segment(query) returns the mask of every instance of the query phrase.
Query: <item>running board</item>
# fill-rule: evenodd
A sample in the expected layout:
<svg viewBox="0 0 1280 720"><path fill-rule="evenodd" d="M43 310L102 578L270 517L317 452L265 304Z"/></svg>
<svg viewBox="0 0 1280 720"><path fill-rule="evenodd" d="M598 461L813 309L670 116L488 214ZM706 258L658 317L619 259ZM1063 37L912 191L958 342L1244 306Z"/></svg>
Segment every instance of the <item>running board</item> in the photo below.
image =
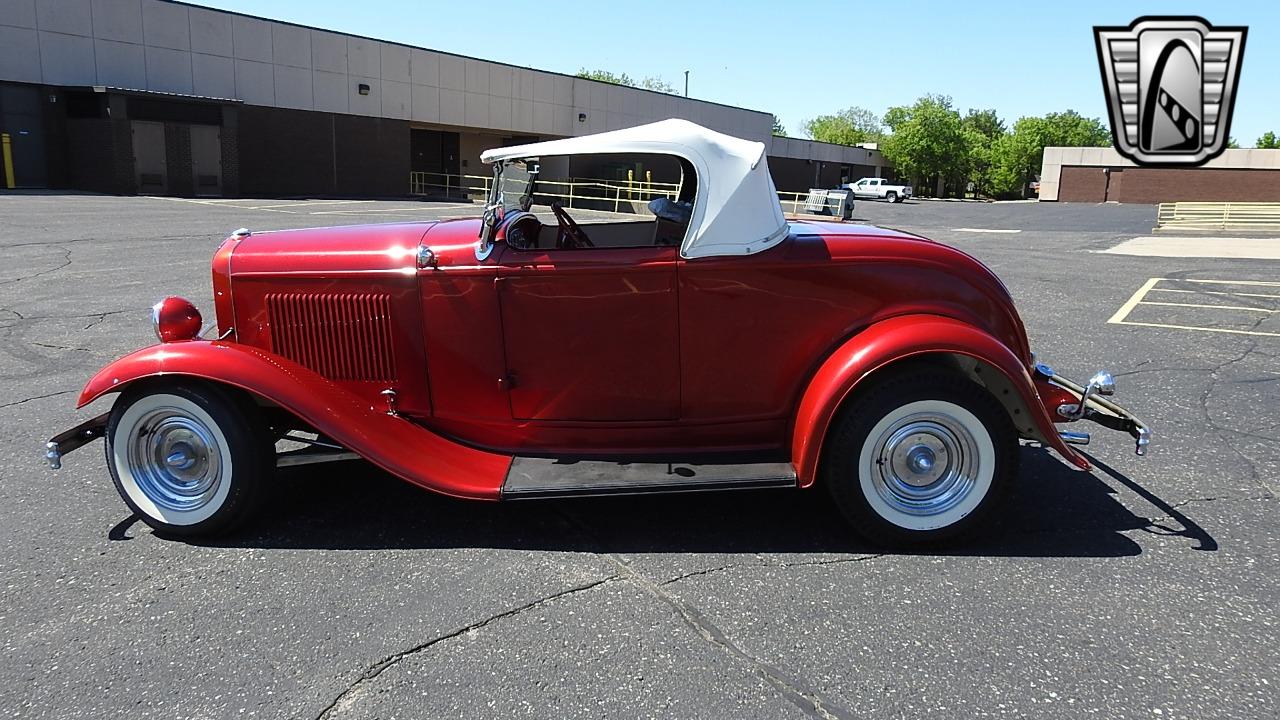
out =
<svg viewBox="0 0 1280 720"><path fill-rule="evenodd" d="M797 475L791 463L714 464L667 462L637 462L521 457L513 458L500 495L505 499L520 499L683 492L738 489L796 487Z"/></svg>

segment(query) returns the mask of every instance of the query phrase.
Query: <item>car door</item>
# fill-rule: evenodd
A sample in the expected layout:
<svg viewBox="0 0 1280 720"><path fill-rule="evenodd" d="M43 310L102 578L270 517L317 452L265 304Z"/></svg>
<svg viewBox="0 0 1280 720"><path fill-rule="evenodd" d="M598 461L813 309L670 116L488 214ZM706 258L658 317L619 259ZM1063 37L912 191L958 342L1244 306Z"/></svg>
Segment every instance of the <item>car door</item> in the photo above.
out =
<svg viewBox="0 0 1280 720"><path fill-rule="evenodd" d="M677 248L666 246L519 250L510 247L501 258L497 282L512 417L531 421L625 421L677 419L680 407L680 375L676 273Z"/></svg>
<svg viewBox="0 0 1280 720"><path fill-rule="evenodd" d="M853 187L854 193L856 197L863 198L868 196L868 182L865 178L855 183Z"/></svg>

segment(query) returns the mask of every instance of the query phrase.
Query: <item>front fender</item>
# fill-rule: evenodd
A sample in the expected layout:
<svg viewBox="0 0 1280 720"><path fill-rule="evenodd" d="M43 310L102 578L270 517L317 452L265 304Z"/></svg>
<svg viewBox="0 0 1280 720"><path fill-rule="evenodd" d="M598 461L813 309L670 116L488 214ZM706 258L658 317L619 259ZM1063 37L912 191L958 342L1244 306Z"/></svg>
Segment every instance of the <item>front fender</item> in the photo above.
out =
<svg viewBox="0 0 1280 720"><path fill-rule="evenodd" d="M464 498L497 499L512 458L508 456L482 451L453 442L405 419L382 412L336 384L299 364L253 347L227 342L195 340L157 345L139 350L104 367L88 382L77 401L80 408L107 393L118 391L141 379L166 376L188 376L233 386L255 394L292 412L320 432L395 476L433 491Z"/></svg>
<svg viewBox="0 0 1280 720"><path fill-rule="evenodd" d="M972 325L946 317L930 315L907 315L880 321L849 339L828 357L812 378L799 403L792 434L792 457L801 487L811 485L815 480L823 442L836 411L859 383L880 368L914 356L937 353L967 356L997 369L1018 394L1030 417L1030 426L1014 420L1020 429L1056 450L1075 466L1087 470L1090 463L1061 440L1027 370L1011 349L988 333Z"/></svg>

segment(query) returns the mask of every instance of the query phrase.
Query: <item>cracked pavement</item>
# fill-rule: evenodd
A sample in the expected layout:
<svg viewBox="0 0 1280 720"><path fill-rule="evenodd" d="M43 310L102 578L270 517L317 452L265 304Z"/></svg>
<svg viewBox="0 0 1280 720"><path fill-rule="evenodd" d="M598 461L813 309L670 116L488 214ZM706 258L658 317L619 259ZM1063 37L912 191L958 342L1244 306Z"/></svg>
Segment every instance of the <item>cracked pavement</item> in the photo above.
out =
<svg viewBox="0 0 1280 720"><path fill-rule="evenodd" d="M168 200L80 195L0 194L0 492L8 539L0 553L5 599L1 612L0 718L189 718L618 717L853 718L946 717L1269 718L1278 715L1280 551L1274 494L1280 459L1280 338L1105 324L1107 319L1148 277L1277 280L1275 262L1134 257L1093 252L1151 230L1154 208L1127 206L859 202L854 214L957 245L992 266L1016 298L1038 356L1072 378L1106 367L1119 377L1116 400L1148 421L1156 433L1150 456L1136 458L1129 438L1093 427L1092 473L1074 472L1037 447L1023 447L1021 484L1001 529L963 548L886 555L849 535L821 492L781 491L485 504L434 497L356 462L284 470L262 521L237 536L215 544L188 544L155 536L116 498L97 442L69 456L57 475L42 466L43 440L110 404L74 411L75 392L103 363L152 341L146 308L163 294L185 294L211 314L208 264L214 247L228 231L434 216L431 203L369 202L367 214L310 216ZM977 235L950 230L963 227L1019 229L1019 234Z"/></svg>

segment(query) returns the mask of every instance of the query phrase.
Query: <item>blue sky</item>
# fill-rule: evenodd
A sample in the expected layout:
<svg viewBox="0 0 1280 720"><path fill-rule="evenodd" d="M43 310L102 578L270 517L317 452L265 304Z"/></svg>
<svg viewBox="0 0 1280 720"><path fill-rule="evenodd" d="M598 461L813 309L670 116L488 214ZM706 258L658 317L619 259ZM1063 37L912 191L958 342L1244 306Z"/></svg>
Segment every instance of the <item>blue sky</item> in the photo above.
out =
<svg viewBox="0 0 1280 720"><path fill-rule="evenodd" d="M1217 25L1248 25L1249 33L1231 133L1246 148L1267 129L1280 133L1280 3L1270 2L935 2L931 0L844 0L797 3L645 0L637 3L587 2L378 0L199 0L198 4L551 71L574 74L580 67L608 69L635 77L658 76L682 90L685 70L690 70L690 96L778 114L792 135L800 136L803 120L856 104L880 113L930 92L951 95L958 108L995 108L1008 125L1021 116L1073 109L1087 116L1106 118L1091 26L1125 25L1141 14L1200 15Z"/></svg>

